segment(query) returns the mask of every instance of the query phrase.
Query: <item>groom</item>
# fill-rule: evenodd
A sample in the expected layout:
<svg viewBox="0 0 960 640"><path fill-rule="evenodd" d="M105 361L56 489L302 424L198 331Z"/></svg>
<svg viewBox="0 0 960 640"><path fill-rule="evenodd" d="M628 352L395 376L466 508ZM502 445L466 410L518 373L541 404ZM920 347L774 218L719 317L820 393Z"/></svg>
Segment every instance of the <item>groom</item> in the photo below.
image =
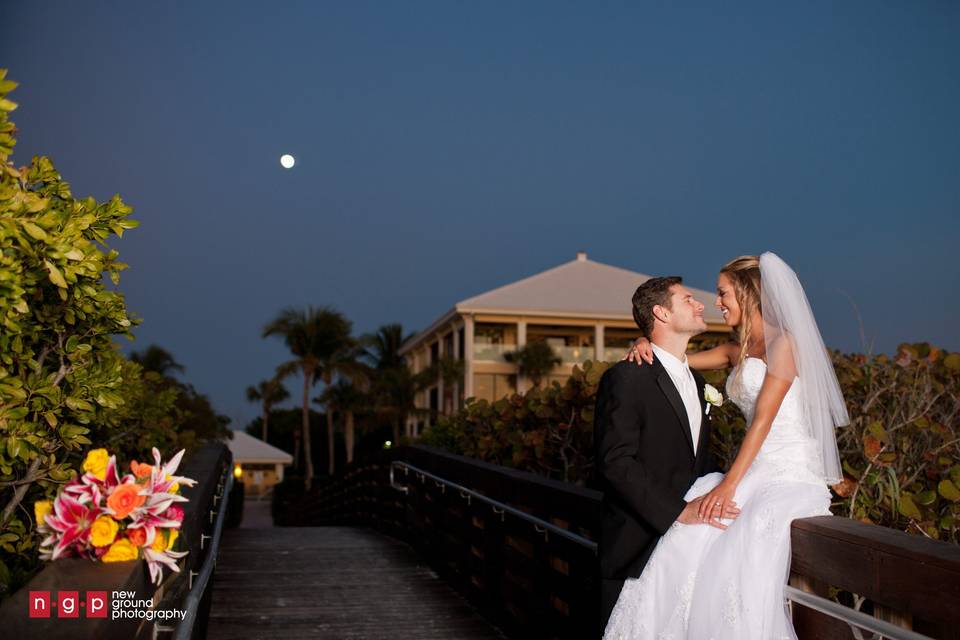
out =
<svg viewBox="0 0 960 640"><path fill-rule="evenodd" d="M703 523L696 518L700 499L685 503L683 497L696 478L717 470L709 453L710 425L705 409L704 379L688 367L685 354L689 339L707 329L702 313L705 306L696 300L679 277L654 277L639 287L633 297L633 316L641 332L651 341L655 357L653 366L622 361L610 367L601 379L597 395L594 430L596 468L599 486L604 493L599 549L601 576L601 616L604 629L626 578L639 578L658 540L675 522L725 527L718 519ZM723 518L733 518L739 512L733 504Z"/></svg>

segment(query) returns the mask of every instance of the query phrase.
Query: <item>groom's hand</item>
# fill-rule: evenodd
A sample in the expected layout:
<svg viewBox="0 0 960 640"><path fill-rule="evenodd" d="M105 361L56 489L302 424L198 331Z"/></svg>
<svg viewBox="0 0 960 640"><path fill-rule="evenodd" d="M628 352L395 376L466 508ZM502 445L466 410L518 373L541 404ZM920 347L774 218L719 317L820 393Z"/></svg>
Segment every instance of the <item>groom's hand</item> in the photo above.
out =
<svg viewBox="0 0 960 640"><path fill-rule="evenodd" d="M726 529L727 525L723 524L719 518L711 518L705 521L700 520L698 513L703 496L688 502L676 521L682 524L706 524L721 529ZM734 520L739 515L740 510L733 501L726 503L722 519Z"/></svg>

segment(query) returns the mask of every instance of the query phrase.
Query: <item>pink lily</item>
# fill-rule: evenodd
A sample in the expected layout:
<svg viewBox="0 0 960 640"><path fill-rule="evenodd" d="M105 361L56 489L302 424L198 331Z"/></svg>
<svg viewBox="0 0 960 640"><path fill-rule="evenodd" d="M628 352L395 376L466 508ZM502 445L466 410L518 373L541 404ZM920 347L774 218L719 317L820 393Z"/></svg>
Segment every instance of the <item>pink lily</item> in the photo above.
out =
<svg viewBox="0 0 960 640"><path fill-rule="evenodd" d="M78 478L74 478L67 483L63 488L63 492L76 498L79 502L84 503L91 502L92 500L91 487L96 485L85 482Z"/></svg>
<svg viewBox="0 0 960 640"><path fill-rule="evenodd" d="M146 514L132 524L128 525L127 529L132 529L143 528L146 534L146 540L145 545L149 545L154 542L157 528L168 529L180 529L181 522L174 520L163 518L149 514Z"/></svg>
<svg viewBox="0 0 960 640"><path fill-rule="evenodd" d="M179 510L180 518L173 517L177 512L169 513L174 502L189 502L188 498L168 491L176 481L188 486L193 486L195 481L189 478L173 475L178 467L185 450L178 452L166 465L162 465L159 452L155 447L152 451L155 462L147 488L144 492L148 497L145 503L136 509L131 515L132 523L127 528L143 528L146 533L146 545L152 544L155 538L157 528L180 529L183 510Z"/></svg>
<svg viewBox="0 0 960 640"><path fill-rule="evenodd" d="M177 552L168 550L160 552L144 547L144 556L147 562L152 582L159 586L161 584L163 571L161 565L166 566L175 572L179 572L180 569L175 560L187 556L188 552Z"/></svg>
<svg viewBox="0 0 960 640"><path fill-rule="evenodd" d="M183 486L194 486L197 482L192 479L181 476L174 475L185 453L185 449L181 450L175 455L164 465L161 464L161 455L158 449L154 447L152 453L155 463L151 475L150 484L154 493L166 493L174 484L178 483Z"/></svg>
<svg viewBox="0 0 960 640"><path fill-rule="evenodd" d="M85 472L79 479L83 484L90 486L99 486L103 490L107 490L111 489L120 483L115 455L111 455L108 459L105 476L104 480L101 480L93 474L89 472Z"/></svg>
<svg viewBox="0 0 960 640"><path fill-rule="evenodd" d="M54 531L43 543L55 543L51 556L53 560L70 554L75 544L85 545L89 540L91 526L102 510L97 502L89 506L63 492L54 502L54 513L48 514L46 518L46 524Z"/></svg>

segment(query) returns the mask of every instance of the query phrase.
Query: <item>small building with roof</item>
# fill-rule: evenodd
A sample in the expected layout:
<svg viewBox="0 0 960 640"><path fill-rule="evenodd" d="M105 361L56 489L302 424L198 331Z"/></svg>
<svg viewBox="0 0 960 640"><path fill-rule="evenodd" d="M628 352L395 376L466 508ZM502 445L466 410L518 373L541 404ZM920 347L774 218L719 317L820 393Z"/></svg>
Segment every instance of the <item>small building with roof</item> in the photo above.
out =
<svg viewBox="0 0 960 640"><path fill-rule="evenodd" d="M242 480L246 494L262 495L283 480L284 466L293 463L292 455L272 445L243 431L232 431L233 437L225 441L233 456L235 477Z"/></svg>
<svg viewBox="0 0 960 640"><path fill-rule="evenodd" d="M462 406L465 399L471 397L493 401L517 391L526 391L529 384L505 355L531 342L544 340L563 362L543 381L547 384L554 380L563 383L576 365L588 360L618 361L639 333L632 315L631 299L636 288L652 276L589 260L586 253L578 252L575 259L548 270L458 302L429 326L406 342L400 352L413 372L418 373L447 357L464 361L462 382L445 383L439 375L436 384L419 393L416 404L430 415L448 414ZM688 286L697 299L705 305L704 316L708 326L707 336L729 333L729 329L714 305L716 294ZM407 435L416 436L430 421L411 417L406 425Z"/></svg>

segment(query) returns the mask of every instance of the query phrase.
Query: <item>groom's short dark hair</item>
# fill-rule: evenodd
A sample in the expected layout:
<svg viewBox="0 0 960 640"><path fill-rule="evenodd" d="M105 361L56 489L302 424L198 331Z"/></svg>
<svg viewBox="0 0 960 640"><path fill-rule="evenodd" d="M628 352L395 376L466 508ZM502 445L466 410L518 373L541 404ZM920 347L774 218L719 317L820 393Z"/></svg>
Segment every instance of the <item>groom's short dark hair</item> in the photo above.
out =
<svg viewBox="0 0 960 640"><path fill-rule="evenodd" d="M678 276L670 276L668 277L657 277L651 278L638 287L632 298L633 310L633 316L637 325L645 337L650 338L654 322L653 307L659 305L672 310L670 287L682 283L682 278Z"/></svg>

